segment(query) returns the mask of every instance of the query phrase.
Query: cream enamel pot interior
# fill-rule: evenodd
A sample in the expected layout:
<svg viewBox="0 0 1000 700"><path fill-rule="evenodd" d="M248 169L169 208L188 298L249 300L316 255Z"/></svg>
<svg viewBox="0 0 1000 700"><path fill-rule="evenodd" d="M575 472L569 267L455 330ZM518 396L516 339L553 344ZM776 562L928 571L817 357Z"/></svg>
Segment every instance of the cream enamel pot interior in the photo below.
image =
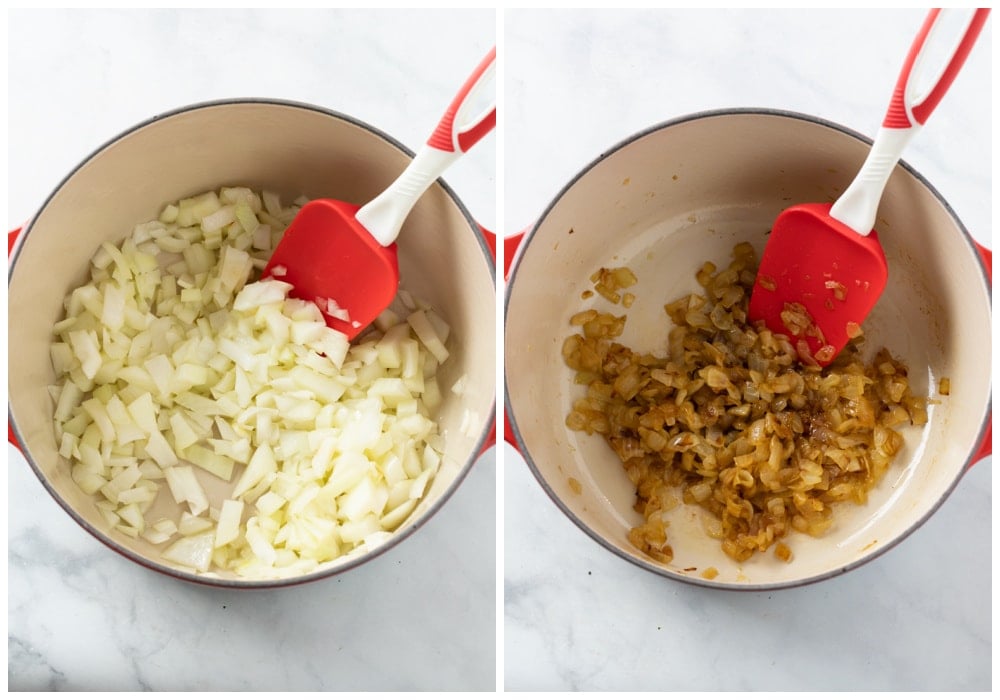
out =
<svg viewBox="0 0 1000 700"><path fill-rule="evenodd" d="M443 463L423 501L387 542L370 551L332 561L314 572L294 579L257 580L185 573L157 556L157 548L106 529L93 500L78 489L58 456L46 386L55 381L49 358L52 325L61 317L64 294L85 280L90 258L103 240L121 241L138 222L155 218L165 203L230 184L275 190L288 202L298 196L331 197L363 204L385 188L406 166L413 154L388 136L354 118L309 105L271 100L240 100L195 105L156 117L123 133L93 153L59 185L24 229L11 257L9 271L9 419L18 444L46 489L81 526L118 553L150 568L188 580L238 587L288 585L336 574L383 553L428 520L452 494L491 438L495 406L495 269L490 250L477 225L451 190L439 181L426 192L411 213L398 240L401 287L432 304L451 325L450 360L441 367L441 388L450 387L464 375L466 382L462 396L446 391L437 418L447 442Z"/></svg>
<svg viewBox="0 0 1000 700"><path fill-rule="evenodd" d="M662 305L697 288L694 271L707 259L724 266L735 243L748 239L760 253L775 215L795 201L833 201L857 172L871 141L842 127L803 115L765 110L730 110L695 114L656 126L617 145L592 163L561 191L523 240L509 275L505 304L505 363L507 418L518 447L545 491L569 518L602 546L643 568L674 579L720 588L745 589L783 588L819 580L850 570L900 542L935 511L982 449L990 450L991 282L988 251L981 254L959 220L931 185L905 164L898 165L883 196L877 226L891 271L887 288L865 326L868 353L884 345L907 362L916 391L936 397L939 378L950 378L952 394L931 408L927 427L905 429L906 447L866 505L841 508L834 526L822 539L795 534L788 540L795 557L787 564L769 552L738 565L704 532L699 512L683 505L671 513L668 535L675 559L664 566L638 552L627 540L628 529L642 520L633 510L635 494L618 459L600 436L570 431L564 421L573 400L583 394L561 357L562 341L573 332L568 320L574 312L590 307L605 308L599 295L585 302L580 293L592 287L588 277L602 266L629 266L638 276L633 307L624 312L629 317L622 342L637 350L665 353L669 322ZM711 566L720 572L711 582L701 576Z"/></svg>

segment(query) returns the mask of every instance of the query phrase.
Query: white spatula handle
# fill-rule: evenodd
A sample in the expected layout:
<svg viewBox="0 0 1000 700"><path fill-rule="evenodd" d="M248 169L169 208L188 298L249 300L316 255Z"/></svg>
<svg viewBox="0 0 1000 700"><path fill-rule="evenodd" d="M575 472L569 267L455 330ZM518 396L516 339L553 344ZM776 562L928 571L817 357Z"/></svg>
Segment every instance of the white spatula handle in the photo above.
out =
<svg viewBox="0 0 1000 700"><path fill-rule="evenodd" d="M429 139L399 177L383 192L357 212L356 218L382 246L388 246L397 238L403 223L418 199L443 172L464 153L496 126L495 86L491 85L495 72L496 51L495 46L474 71L458 93ZM485 99L487 103L485 107L479 107L476 102Z"/></svg>
<svg viewBox="0 0 1000 700"><path fill-rule="evenodd" d="M919 130L936 107L960 70L980 33L989 13L989 9L977 9L971 15L946 64L932 87L923 95L917 95L917 78L928 70L926 56L934 32L941 24L942 10L932 8L913 42L898 79L888 110L867 158L855 179L831 208L830 215L860 234L867 236L873 229L877 211L884 188L910 138Z"/></svg>

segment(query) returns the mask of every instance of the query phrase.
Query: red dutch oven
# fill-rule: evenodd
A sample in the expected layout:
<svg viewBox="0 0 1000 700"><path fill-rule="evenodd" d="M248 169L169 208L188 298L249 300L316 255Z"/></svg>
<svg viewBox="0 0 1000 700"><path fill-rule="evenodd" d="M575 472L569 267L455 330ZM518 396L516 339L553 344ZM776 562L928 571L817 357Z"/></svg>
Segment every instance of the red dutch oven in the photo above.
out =
<svg viewBox="0 0 1000 700"><path fill-rule="evenodd" d="M301 195L364 203L386 188L414 156L393 138L354 118L311 105L284 101L249 99L198 104L157 116L128 130L95 151L60 183L15 240L11 235L8 281L9 311L9 433L49 493L88 532L120 554L157 571L197 582L238 587L287 585L332 576L380 555L421 526L447 501L494 435L496 325L493 245L448 186L438 181L425 193L410 214L398 240L401 286L438 309L451 326L450 357L438 379L445 388L465 377L462 395L445 390L437 421L447 441L442 466L415 512L380 546L335 560L306 575L280 579L249 579L218 572L194 575L161 558L158 547L107 528L92 499L76 486L58 452L47 386L55 381L49 357L52 329L63 313L63 297L87 278L90 258L103 240L121 242L136 224L156 217L165 203L223 186L242 185L278 192L287 202Z"/></svg>
<svg viewBox="0 0 1000 700"><path fill-rule="evenodd" d="M634 564L667 577L717 588L754 589L787 587L824 579L857 567L902 541L934 513L973 463L991 452L991 252L979 247L933 185L905 163L898 164L885 189L876 224L890 267L888 286L865 326L867 352L886 346L908 365L914 390L942 400L931 407L928 425L905 429L905 447L866 505L841 507L831 530L818 539L795 533L787 540L795 556L786 564L768 553L740 564L727 558L705 531L697 508L682 505L671 513L668 531L675 557L670 564L660 564L631 546L626 535L642 519L633 509L636 494L619 461L600 436L574 432L564 423L573 401L584 393L561 357L562 340L576 331L569 324L570 315L595 303L581 301L581 293L591 288L590 275L600 267L629 266L639 279L622 343L639 351L665 352L667 329L662 304L698 289L693 274L705 260L725 264L735 243L749 240L760 253L776 215L794 202L834 201L857 173L870 148L870 140L842 126L798 113L747 109L696 113L658 125L626 139L586 167L559 193L524 238L510 271L505 300L505 379L508 431L544 490L573 522L600 544ZM939 380L950 379L950 396L938 397ZM719 572L711 581L701 575L712 566Z"/></svg>

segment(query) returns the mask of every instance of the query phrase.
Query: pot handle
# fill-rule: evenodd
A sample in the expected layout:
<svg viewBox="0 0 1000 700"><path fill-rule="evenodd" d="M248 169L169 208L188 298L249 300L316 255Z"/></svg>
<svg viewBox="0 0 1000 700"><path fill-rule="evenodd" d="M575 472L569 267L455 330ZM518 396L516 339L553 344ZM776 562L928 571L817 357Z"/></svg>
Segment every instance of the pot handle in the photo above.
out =
<svg viewBox="0 0 1000 700"><path fill-rule="evenodd" d="M503 268L503 277L506 281L515 254L519 249L526 231L520 232L509 237L501 238L491 231L480 225L481 231L495 262L497 261L498 243L504 255ZM520 451L518 446L506 411L504 411L504 431L503 435L504 441ZM493 428L490 432L490 436L483 448L483 452L496 444L496 420L494 419Z"/></svg>
<svg viewBox="0 0 1000 700"><path fill-rule="evenodd" d="M519 251L522 240L526 232L522 231L511 236L500 239L496 234L481 226L479 226L496 263L497 260L498 241L500 241L501 249L504 253L503 270L503 277L505 281L508 278L511 265L516 253Z"/></svg>
<svg viewBox="0 0 1000 700"><path fill-rule="evenodd" d="M992 411L989 416L985 434L977 449L973 454L968 464L967 469L971 469L976 464L980 461L992 455Z"/></svg>
<svg viewBox="0 0 1000 700"><path fill-rule="evenodd" d="M967 468L970 468L983 459L992 455L992 411L988 419L986 431L978 447L971 457ZM974 247L979 255L986 270L988 278L992 286L992 250L973 240Z"/></svg>
<svg viewBox="0 0 1000 700"><path fill-rule="evenodd" d="M486 243L495 265L497 258L497 235L485 227L480 224L479 226L480 232ZM480 452L480 456L496 444L496 418L494 417L488 436Z"/></svg>
<svg viewBox="0 0 1000 700"><path fill-rule="evenodd" d="M8 233L8 257L9 257L22 231L22 226ZM23 452L22 448L17 440L11 421L8 418L8 442L19 450Z"/></svg>
<svg viewBox="0 0 1000 700"><path fill-rule="evenodd" d="M504 240L504 278L505 283L509 277L511 267L514 260L522 249L522 244L527 231L526 229L509 237ZM517 440L507 412L505 410L504 415L504 440L521 454L521 448Z"/></svg>
<svg viewBox="0 0 1000 700"><path fill-rule="evenodd" d="M992 250L973 240L973 244L983 263L991 283L992 285Z"/></svg>
<svg viewBox="0 0 1000 700"><path fill-rule="evenodd" d="M503 254L503 280L508 279L512 263L520 249L527 230L523 230L510 236L499 239L497 235L481 227L483 234L496 262L497 257L498 243ZM504 411L504 427L503 440L520 452L521 450L515 437L513 429L506 411ZM486 447L492 447L495 443L495 422L494 424L494 436Z"/></svg>
<svg viewBox="0 0 1000 700"><path fill-rule="evenodd" d="M20 227L14 230L13 230L8 233L8 257L9 257L22 231L22 227Z"/></svg>

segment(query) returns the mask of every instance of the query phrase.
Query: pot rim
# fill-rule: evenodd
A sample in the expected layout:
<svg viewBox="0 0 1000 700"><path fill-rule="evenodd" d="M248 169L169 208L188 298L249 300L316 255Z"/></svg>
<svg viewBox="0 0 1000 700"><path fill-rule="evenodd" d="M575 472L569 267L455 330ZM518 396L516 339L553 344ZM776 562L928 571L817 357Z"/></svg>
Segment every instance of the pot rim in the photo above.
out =
<svg viewBox="0 0 1000 700"><path fill-rule="evenodd" d="M128 136L157 122L189 112L242 104L258 104L294 108L317 113L345 121L370 133L389 143L412 160L416 153L387 133L376 127L348 114L306 102L279 98L257 97L235 97L189 103L152 116L125 129L102 143L82 158L56 185L44 199L42 203L22 226L8 258L8 286L22 245L30 233L36 218L48 205L52 199L79 170L105 150ZM442 177L436 181L446 192L451 200L457 205L475 233L476 239L488 262L493 261L493 255L485 240L482 229L453 190ZM495 264L488 267L495 283Z"/></svg>
<svg viewBox="0 0 1000 700"><path fill-rule="evenodd" d="M231 579L215 578L171 568L140 555L122 546L84 518L65 501L46 478L28 450L22 447L23 440L8 399L8 419L9 435L15 439L17 448L45 489L68 515L94 538L118 554L146 568L176 579L217 588L240 589L268 589L289 587L340 575L384 554L409 537L428 522L454 494L485 450L492 436L496 412L496 393L484 421L482 429L469 456L454 479L430 508L405 528L395 531L392 537L368 552L348 558L341 564L292 577L276 579ZM347 114L301 101L260 97L242 97L197 102L175 108L150 117L122 131L90 152L58 182L29 220L23 225L8 258L8 287L23 243L30 234L37 216L46 209L53 198L83 167L107 149L131 134L163 120L198 110L245 104L258 104L299 109L314 112L350 123L385 141L412 159L415 153L384 131ZM482 253L495 289L496 273L493 257L481 228L456 194L444 180L436 180L459 210L473 232Z"/></svg>
<svg viewBox="0 0 1000 700"><path fill-rule="evenodd" d="M991 427L992 397L987 401L976 439L967 449L963 467L924 515L916 519L893 540L877 550L858 557L847 565L815 575L784 582L748 584L727 583L678 574L612 545L582 521L568 505L562 501L546 481L525 445L510 396L508 374L504 367L504 404L511 431L516 441L515 447L546 494L574 524L605 549L648 572L691 585L722 590L755 591L789 589L827 580L857 568L889 551L906 539L935 513L956 487L972 463ZM506 343L506 331L511 295L521 262L538 229L545 221L552 210L575 184L607 158L635 142L653 133L689 122L719 117L751 115L788 118L808 122L838 131L871 146L872 139L850 128L816 116L783 109L746 107L706 110L690 113L652 125L617 142L586 165L558 192L535 222L528 228L512 262L506 285L504 303L504 338ZM987 303L992 311L992 282L976 243L957 214L933 185L902 158L898 164L921 183L945 209L960 231L962 240L977 263L985 288Z"/></svg>

